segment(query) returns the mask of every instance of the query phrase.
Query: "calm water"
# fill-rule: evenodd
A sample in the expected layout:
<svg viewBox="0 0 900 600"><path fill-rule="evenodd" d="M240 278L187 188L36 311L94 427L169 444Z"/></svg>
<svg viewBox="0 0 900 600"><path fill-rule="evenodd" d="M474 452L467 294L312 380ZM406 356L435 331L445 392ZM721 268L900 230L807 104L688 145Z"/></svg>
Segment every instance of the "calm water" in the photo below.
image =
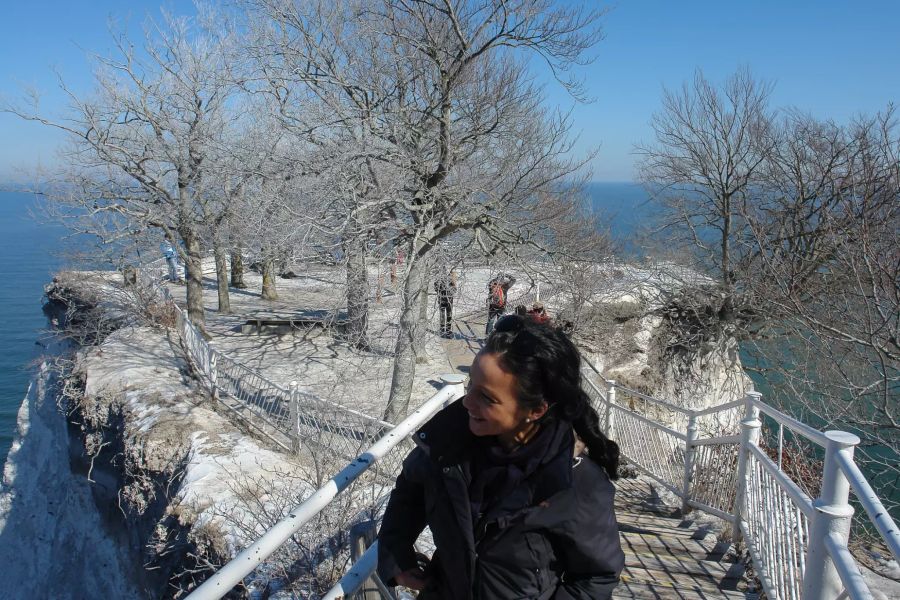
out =
<svg viewBox="0 0 900 600"><path fill-rule="evenodd" d="M657 206L650 201L644 188L639 184L624 182L594 182L587 185L586 191L590 197L593 208L601 217L601 222L608 230L610 235L617 245L619 250L628 255L643 256L641 234L652 226L657 216Z"/></svg>
<svg viewBox="0 0 900 600"><path fill-rule="evenodd" d="M46 328L46 320L41 310L43 286L62 262L58 254L61 248L64 232L61 227L38 222L29 215L35 208L33 196L15 193L0 192L0 464L4 464L15 430L17 412L25 393L33 369L31 363L40 356L40 348L36 343L39 333Z"/></svg>

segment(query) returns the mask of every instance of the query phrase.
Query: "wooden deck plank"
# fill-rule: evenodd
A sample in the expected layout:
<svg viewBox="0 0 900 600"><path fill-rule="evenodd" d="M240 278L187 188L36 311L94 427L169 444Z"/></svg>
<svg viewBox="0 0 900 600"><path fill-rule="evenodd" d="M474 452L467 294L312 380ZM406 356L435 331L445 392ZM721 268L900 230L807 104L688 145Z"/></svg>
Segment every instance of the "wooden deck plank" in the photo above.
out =
<svg viewBox="0 0 900 600"><path fill-rule="evenodd" d="M757 593L747 592L722 590L708 591L700 591L684 589L665 583L636 581L627 579L622 581L613 594L613 598L617 600L630 598L634 598L642 600L647 599L672 600L755 600L759 597Z"/></svg>

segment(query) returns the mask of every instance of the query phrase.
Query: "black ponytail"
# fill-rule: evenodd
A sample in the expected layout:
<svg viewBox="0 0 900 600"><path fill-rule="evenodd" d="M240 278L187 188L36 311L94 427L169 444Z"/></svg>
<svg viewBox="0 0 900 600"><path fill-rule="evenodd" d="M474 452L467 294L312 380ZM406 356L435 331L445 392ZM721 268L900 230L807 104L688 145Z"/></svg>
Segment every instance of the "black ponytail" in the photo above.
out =
<svg viewBox="0 0 900 600"><path fill-rule="evenodd" d="M618 479L619 447L600 430L599 417L581 386L580 354L570 339L559 330L523 317L512 315L500 320L485 344L484 352L496 354L505 369L517 378L519 404L526 408L536 408L546 401L550 408L541 420L558 419L568 421L587 448L589 457L606 471L610 479Z"/></svg>
<svg viewBox="0 0 900 600"><path fill-rule="evenodd" d="M590 405L587 395L583 390L579 390L586 404L586 408L578 418L573 421L573 427L577 435L585 444L588 450L589 457L606 471L611 480L617 479L620 453L618 444L610 439L601 431L599 423L599 416L594 408Z"/></svg>

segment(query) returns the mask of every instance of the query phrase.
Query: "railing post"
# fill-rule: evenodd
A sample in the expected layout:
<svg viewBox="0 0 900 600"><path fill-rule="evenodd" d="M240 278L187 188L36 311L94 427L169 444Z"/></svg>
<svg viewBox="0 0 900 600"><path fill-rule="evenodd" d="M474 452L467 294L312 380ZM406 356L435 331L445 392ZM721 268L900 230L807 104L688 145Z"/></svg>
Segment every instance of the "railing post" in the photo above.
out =
<svg viewBox="0 0 900 600"><path fill-rule="evenodd" d="M849 503L850 483L839 466L837 456L842 453L852 462L855 446L861 442L855 434L839 431L829 431L824 434L829 440L825 450L825 457L820 495L813 503L815 511L809 525L809 542L807 548L802 597L805 600L834 600L843 592L843 586L832 559L826 547L826 538L836 534L846 548L854 508Z"/></svg>
<svg viewBox="0 0 900 600"><path fill-rule="evenodd" d="M292 451L295 453L299 453L301 449L301 443L299 421L299 393L297 381L291 381L289 385L289 413L290 423L289 427Z"/></svg>
<svg viewBox="0 0 900 600"><path fill-rule="evenodd" d="M541 283L539 280L536 284L535 301L540 301L541 299Z"/></svg>
<svg viewBox="0 0 900 600"><path fill-rule="evenodd" d="M614 428L614 417L613 408L616 402L616 393L615 380L607 380L607 398L605 418L605 434L611 439L615 439L613 428Z"/></svg>
<svg viewBox="0 0 900 600"><path fill-rule="evenodd" d="M350 530L351 565L355 564L365 552L374 542L376 538L376 522L369 520L353 525ZM353 600L382 600L382 596L373 576L364 581L358 591L352 595Z"/></svg>
<svg viewBox="0 0 900 600"><path fill-rule="evenodd" d="M211 354L209 362L209 373L208 373L210 384L211 398L216 402L219 398L217 383L218 375L217 366L217 360L218 356L214 351L209 353Z"/></svg>
<svg viewBox="0 0 900 600"><path fill-rule="evenodd" d="M691 413L689 417L688 425L686 433L684 465L682 507L682 516L692 511L689 505L690 495L690 487L692 476L693 466L696 449L695 443L698 437L697 418L695 414Z"/></svg>
<svg viewBox="0 0 900 600"><path fill-rule="evenodd" d="M740 525L745 516L746 506L748 466L750 446L758 444L762 423L759 419L759 409L757 403L760 402L761 394L753 391L747 393L744 418L741 423L742 431L738 462L738 471L736 481L736 492L734 508L735 521L733 525L732 538L734 544L738 544L741 540L742 535Z"/></svg>

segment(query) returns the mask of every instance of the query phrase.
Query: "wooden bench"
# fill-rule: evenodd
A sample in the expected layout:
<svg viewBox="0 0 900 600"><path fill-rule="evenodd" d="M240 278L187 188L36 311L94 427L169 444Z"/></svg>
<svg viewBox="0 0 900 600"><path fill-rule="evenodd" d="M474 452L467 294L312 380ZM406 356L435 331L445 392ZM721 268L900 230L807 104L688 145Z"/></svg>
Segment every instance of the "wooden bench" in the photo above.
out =
<svg viewBox="0 0 900 600"><path fill-rule="evenodd" d="M303 313L288 315L266 314L257 314L248 319L241 327L241 333L272 333L283 335L298 329L308 329L319 327L323 329L332 328L339 334L346 332L349 321L335 313L330 311L307 311Z"/></svg>

